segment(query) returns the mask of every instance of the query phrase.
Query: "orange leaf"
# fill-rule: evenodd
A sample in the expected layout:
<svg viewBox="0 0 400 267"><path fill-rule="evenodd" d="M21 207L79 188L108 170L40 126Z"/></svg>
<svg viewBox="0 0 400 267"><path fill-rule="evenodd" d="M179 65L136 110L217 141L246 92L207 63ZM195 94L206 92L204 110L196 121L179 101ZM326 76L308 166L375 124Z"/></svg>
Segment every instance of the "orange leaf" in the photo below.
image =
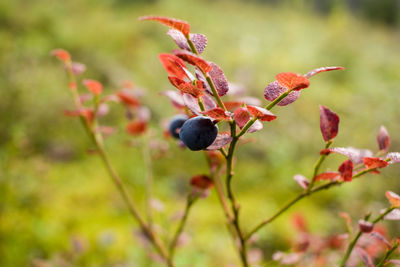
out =
<svg viewBox="0 0 400 267"><path fill-rule="evenodd" d="M248 111L247 108L243 108L243 107L235 110L234 115L234 119L236 123L239 127L241 129L243 128L250 119L250 116Z"/></svg>
<svg viewBox="0 0 400 267"><path fill-rule="evenodd" d="M130 106L135 107L139 106L140 104L138 100L132 96L122 91L118 91L116 94L120 100L121 101L126 105Z"/></svg>
<svg viewBox="0 0 400 267"><path fill-rule="evenodd" d="M130 122L126 127L126 129L127 133L128 133L135 136L135 135L139 135L144 133L146 131L147 127L147 123L143 121L133 121L135 122Z"/></svg>
<svg viewBox="0 0 400 267"><path fill-rule="evenodd" d="M190 32L190 25L185 21L180 20L173 18L158 16L144 16L139 18L139 21L150 20L156 21L167 26L175 29L181 32L186 36L188 36Z"/></svg>
<svg viewBox="0 0 400 267"><path fill-rule="evenodd" d="M197 86L196 86L189 82L185 82L185 81L177 77L172 76L168 76L168 78L172 85L176 87L178 89L183 93L186 93L191 95L197 98L203 95L204 94L204 90L202 86L202 82L198 81Z"/></svg>
<svg viewBox="0 0 400 267"><path fill-rule="evenodd" d="M80 116L84 117L87 123L90 125L94 118L94 113L92 109L84 108L82 108L82 109L70 111L71 110L66 110L64 111L64 115L72 117L76 117Z"/></svg>
<svg viewBox="0 0 400 267"><path fill-rule="evenodd" d="M324 173L317 175L319 176L314 177L314 181L325 180L333 180L341 175L339 174L341 173L335 172L326 172Z"/></svg>
<svg viewBox="0 0 400 267"><path fill-rule="evenodd" d="M386 193L385 194L392 206L395 207L400 208L400 196L391 191L386 191Z"/></svg>
<svg viewBox="0 0 400 267"><path fill-rule="evenodd" d="M59 60L64 62L64 63L71 60L70 53L63 49L56 49L51 51L51 55L56 56Z"/></svg>
<svg viewBox="0 0 400 267"><path fill-rule="evenodd" d="M207 61L193 53L187 51L181 50L175 50L174 53L176 56L187 62L192 65L196 66L205 73L209 72L212 68L210 64Z"/></svg>
<svg viewBox="0 0 400 267"><path fill-rule="evenodd" d="M98 95L102 92L102 88L103 88L101 83L95 80L93 80L86 79L82 81L84 82L83 83L88 89L88 90L92 92L93 94Z"/></svg>
<svg viewBox="0 0 400 267"><path fill-rule="evenodd" d="M384 160L378 159L380 158L365 157L364 156L363 161L365 165L368 169L383 168L387 166L388 166L388 162Z"/></svg>
<svg viewBox="0 0 400 267"><path fill-rule="evenodd" d="M196 175L192 177L190 183L191 185L199 189L207 189L212 187L213 185L213 181L208 176L204 175Z"/></svg>
<svg viewBox="0 0 400 267"><path fill-rule="evenodd" d="M286 72L284 73L280 73L276 75L276 78L279 84L284 87L288 88L290 90L300 90L308 87L310 84L309 80L305 77L303 75L291 72Z"/></svg>
<svg viewBox="0 0 400 267"><path fill-rule="evenodd" d="M159 55L159 59L168 73L169 75L179 77L177 78L184 79L187 75L185 69L186 68L184 63L183 60L176 56L171 54L166 54L164 53Z"/></svg>
<svg viewBox="0 0 400 267"><path fill-rule="evenodd" d="M250 114L255 117L261 120L262 121L271 121L277 118L276 115L275 115L268 110L260 107L247 105L247 108Z"/></svg>
<svg viewBox="0 0 400 267"><path fill-rule="evenodd" d="M227 115L225 111L221 108L217 107L206 111L201 112L201 114L205 115L213 119L218 120L229 120L231 117Z"/></svg>

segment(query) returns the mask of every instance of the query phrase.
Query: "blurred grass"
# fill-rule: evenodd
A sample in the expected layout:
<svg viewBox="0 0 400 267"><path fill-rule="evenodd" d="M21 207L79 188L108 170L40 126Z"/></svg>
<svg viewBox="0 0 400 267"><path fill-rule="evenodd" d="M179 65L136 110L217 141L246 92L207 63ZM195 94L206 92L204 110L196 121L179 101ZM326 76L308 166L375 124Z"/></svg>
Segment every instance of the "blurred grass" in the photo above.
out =
<svg viewBox="0 0 400 267"><path fill-rule="evenodd" d="M110 94L125 80L132 80L139 86L147 89L144 102L152 109L154 127L159 128L159 121L174 113L169 101L157 93L171 88L156 55L175 48L173 42L165 34L166 28L155 23L138 23L137 18L142 15L159 14L189 20L193 31L207 34L208 44L204 57L219 64L230 81L245 84L248 94L262 99L264 87L280 72L291 71L302 73L319 66L340 65L346 68L345 72L322 74L312 79L312 84L295 104L274 110L279 119L264 126L264 131L252 135L256 141L238 149L234 186L242 206L243 225L247 229L273 212L298 190L291 177L298 172L310 176L313 165L323 144L319 131L318 103L329 107L341 116L340 132L334 145L376 149L375 137L381 123L387 127L392 136L392 151L400 150L398 99L400 95L399 77L400 59L398 30L357 20L338 5L332 13L324 16L316 14L301 1L294 1L291 5L275 8L255 3L228 1L138 1L18 1L0 2L0 123L0 265L5 266L29 266L34 259L50 259L56 267L68 260L75 266L158 266L146 260L145 253L134 234L136 228L98 159L85 153L90 144L77 121L63 116L61 111L71 108L72 103L66 86L66 79L60 65L48 53L54 48L62 47L70 51L74 59L85 63L89 69L84 76L102 81ZM323 234L344 232L344 225L337 215L338 210L349 212L355 219L370 211L376 212L387 205L383 191L390 189L399 193L399 166L393 166L380 176L369 176L337 189L314 196L298 205L295 209L304 214L313 232ZM237 260L224 224L224 218L214 194L194 206L187 230L192 237L190 244L179 250L177 256L178 266L224 266ZM166 205L165 211L157 215L157 222L166 230L175 226L171 216L183 208L190 176L207 171L203 154L178 149L172 141L166 159L154 161L155 195ZM134 198L143 204L145 171L140 149L126 147L122 116L114 113L108 122L121 125L120 133L110 138L107 145L117 169L132 190ZM259 244L267 262L274 251L288 248L294 232L289 220L294 209L261 232ZM334 168L345 158L333 155L322 168Z"/></svg>

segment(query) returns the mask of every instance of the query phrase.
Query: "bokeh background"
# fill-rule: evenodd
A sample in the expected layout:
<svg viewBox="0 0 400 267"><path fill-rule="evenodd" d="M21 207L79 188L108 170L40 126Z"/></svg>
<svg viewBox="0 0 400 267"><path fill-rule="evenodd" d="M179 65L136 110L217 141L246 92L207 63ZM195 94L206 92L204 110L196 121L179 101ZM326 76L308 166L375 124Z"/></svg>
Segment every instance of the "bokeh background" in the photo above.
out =
<svg viewBox="0 0 400 267"><path fill-rule="evenodd" d="M144 103L151 109L153 135L137 138L136 143L155 138L162 139L160 121L171 117L175 112L167 98L158 93L172 88L156 55L176 48L166 33L167 28L156 23L137 22L140 15L158 14L184 19L191 24L192 31L205 34L209 39L204 57L220 65L230 81L244 85L248 95L263 99L263 90L277 73L288 71L304 73L316 67L338 65L346 67L346 71L321 74L312 79L312 84L295 104L274 109L279 119L265 125L264 130L252 135L255 141L238 149L234 188L242 207L243 227L248 229L273 212L300 189L292 179L293 175L299 173L309 177L323 143L319 130L319 103L328 107L341 116L340 130L334 146L350 146L377 150L376 135L381 125L385 125L392 137L391 151L400 151L399 101L400 97L400 0L314 0L271 1L177 0L130 1L126 0L33 0L0 1L0 266L160 266L146 258L146 251L135 234L137 229L98 158L86 152L91 146L78 120L63 116L63 111L72 107L65 74L57 61L48 54L55 48L66 48L76 61L85 63L88 69L84 77L100 80L106 86L105 93L111 93L128 79L145 90ZM278 220L260 232L256 246L262 250L264 265L270 264L272 253L278 250L288 250L295 231L290 218L295 213L301 213L315 234L324 235L346 232L344 222L337 215L339 211L349 212L355 221L369 211L376 212L389 205L384 196L386 189L400 193L400 166L392 166L378 175L369 175L344 186L315 195L297 205ZM238 261L225 225L225 220L214 192L209 197L195 204L186 229L191 241L177 251L177 266L228 266ZM173 140L168 140L169 149L163 158L152 162L154 181L154 194L164 207L155 213L157 224L167 232L176 227L175 215L183 209L190 176L208 171L203 154L180 149ZM119 131L107 140L107 146L116 168L143 209L146 169L141 146L127 146L125 142L135 140L124 133L125 118L120 110L110 114L106 123L119 126ZM334 169L346 158L335 154L327 160L322 169ZM385 223L393 237L399 234L394 223Z"/></svg>

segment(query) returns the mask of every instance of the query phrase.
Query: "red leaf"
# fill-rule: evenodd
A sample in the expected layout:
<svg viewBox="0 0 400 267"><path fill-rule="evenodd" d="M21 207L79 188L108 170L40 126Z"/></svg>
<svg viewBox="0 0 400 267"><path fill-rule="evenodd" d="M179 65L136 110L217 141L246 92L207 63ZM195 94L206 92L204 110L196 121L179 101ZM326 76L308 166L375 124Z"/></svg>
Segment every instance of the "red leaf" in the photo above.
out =
<svg viewBox="0 0 400 267"><path fill-rule="evenodd" d="M288 90L287 88L283 87L276 81L272 82L273 83L268 84L264 91L264 98L270 101L273 101L277 98L282 94ZM280 106L284 106L288 105L292 103L298 99L301 91L294 90L289 93L287 97L286 97L277 104Z"/></svg>
<svg viewBox="0 0 400 267"><path fill-rule="evenodd" d="M218 120L230 120L231 118L231 117L227 115L225 111L221 108L219 107L218 107L205 111L201 112L201 114L205 115L213 119Z"/></svg>
<svg viewBox="0 0 400 267"><path fill-rule="evenodd" d="M120 101L124 103L125 105L129 106L136 107L140 105L139 101L134 97L125 92L121 91L118 91L116 94Z"/></svg>
<svg viewBox="0 0 400 267"><path fill-rule="evenodd" d="M336 137L337 133L338 133L339 123L340 120L338 115L327 108L323 106L320 106L320 128L324 141L328 141Z"/></svg>
<svg viewBox="0 0 400 267"><path fill-rule="evenodd" d="M167 33L174 41L177 45L180 48L188 51L192 51L191 50L186 38L181 32L174 29L170 29ZM201 34L190 34L190 39L193 43L197 51L197 52L201 54L204 50L207 44L207 39L205 35Z"/></svg>
<svg viewBox="0 0 400 267"><path fill-rule="evenodd" d="M234 115L234 119L236 123L239 127L241 130L245 125L250 119L250 116L248 111L247 108L243 108L243 107L235 110Z"/></svg>
<svg viewBox="0 0 400 267"><path fill-rule="evenodd" d="M309 187L309 182L307 178L302 175L298 174L295 174L293 178L303 189L307 189L308 185Z"/></svg>
<svg viewBox="0 0 400 267"><path fill-rule="evenodd" d="M213 186L213 182L211 178L205 175L196 175L191 178L190 183L193 186L199 189L208 189L212 187Z"/></svg>
<svg viewBox="0 0 400 267"><path fill-rule="evenodd" d="M386 195L387 198L393 207L400 208L400 196L391 191L386 191L385 195Z"/></svg>
<svg viewBox="0 0 400 267"><path fill-rule="evenodd" d="M381 126L380 129L379 134L378 132L377 139L378 145L380 150L387 151L389 151L388 150L390 143L390 137L387 130L384 126Z"/></svg>
<svg viewBox="0 0 400 267"><path fill-rule="evenodd" d="M86 122L90 125L94 118L94 113L92 109L84 108L81 109L72 111L66 110L65 112L64 110L64 115L68 116L75 117L81 116L85 118Z"/></svg>
<svg viewBox="0 0 400 267"><path fill-rule="evenodd" d="M346 160L340 165L339 169L338 169L340 173L343 180L347 182L348 182L352 181L353 167L353 162L350 160Z"/></svg>
<svg viewBox="0 0 400 267"><path fill-rule="evenodd" d="M307 78L309 78L319 73L324 72L335 70L344 70L344 68L339 66L333 66L331 67L323 67L314 69L308 72L305 76Z"/></svg>
<svg viewBox="0 0 400 267"><path fill-rule="evenodd" d="M159 55L159 59L163 65L169 75L175 76L181 79L183 79L188 76L187 75L185 68L186 68L184 63L181 59L176 56L171 54L166 54L164 53Z"/></svg>
<svg viewBox="0 0 400 267"><path fill-rule="evenodd" d="M232 110L242 106L244 103L245 102L237 101L225 101L223 102L225 106L228 110Z"/></svg>
<svg viewBox="0 0 400 267"><path fill-rule="evenodd" d="M179 109L184 107L185 105L183 101L182 95L176 91L170 90L168 90L163 92L160 94L167 96L170 100L173 106Z"/></svg>
<svg viewBox="0 0 400 267"><path fill-rule="evenodd" d="M82 81L84 82L83 83L88 89L90 91L94 94L97 95L101 94L103 88L101 83L95 80L86 79Z"/></svg>
<svg viewBox="0 0 400 267"><path fill-rule="evenodd" d="M276 115L275 115L268 110L260 107L252 106L248 105L247 108L250 114L255 117L261 120L262 121L271 121L277 118Z"/></svg>
<svg viewBox="0 0 400 267"><path fill-rule="evenodd" d="M380 158L365 157L364 156L363 161L365 165L368 169L383 168L387 166L388 166L388 162L384 160L378 159Z"/></svg>
<svg viewBox="0 0 400 267"><path fill-rule="evenodd" d="M65 51L67 50L61 49L55 49L51 51L51 55L54 56L55 56L61 61L65 63L66 62L70 61L71 59L69 52Z"/></svg>
<svg viewBox="0 0 400 267"><path fill-rule="evenodd" d="M191 94L193 96L197 98L203 95L204 94L204 90L202 87L202 82L200 81L198 81L198 85L196 86L189 82L185 82L185 81L177 77L172 76L168 76L168 78L172 85L173 85L183 93Z"/></svg>
<svg viewBox="0 0 400 267"><path fill-rule="evenodd" d="M187 62L192 65L196 66L201 69L204 73L208 73L212 68L208 62L202 58L193 53L187 51L181 50L175 50L174 53L176 56Z"/></svg>
<svg viewBox="0 0 400 267"><path fill-rule="evenodd" d="M364 249L360 247L356 247L356 250L361 259L365 265L367 267L373 267L375 266L371 257Z"/></svg>
<svg viewBox="0 0 400 267"><path fill-rule="evenodd" d="M231 142L232 141L232 137L228 134L227 134L221 133L223 134L218 134L216 138L212 144L208 147L207 146L207 150L217 150L225 146Z"/></svg>
<svg viewBox="0 0 400 267"><path fill-rule="evenodd" d="M372 151L365 149L358 149L351 147L343 148L345 147L335 147L337 148L332 148L325 150L321 151L320 153L324 151L324 152L328 150L333 153L338 153L343 155L347 157L352 160L354 164L362 163L364 157L372 157L373 155Z"/></svg>
<svg viewBox="0 0 400 267"><path fill-rule="evenodd" d="M339 177L340 177L340 173L336 172L326 172L321 174L320 174L315 177L314 176L314 181L325 180L333 180Z"/></svg>
<svg viewBox="0 0 400 267"><path fill-rule="evenodd" d="M280 73L276 75L276 79L279 84L280 85L289 89L290 90L299 90L307 88L310 84L309 80L305 77L303 75L291 72L286 72L284 73Z"/></svg>
<svg viewBox="0 0 400 267"><path fill-rule="evenodd" d="M215 86L219 96L223 96L229 91L229 87L228 82L223 71L222 70L218 65L212 62L210 62L211 70L209 73L209 75L211 78Z"/></svg>
<svg viewBox="0 0 400 267"><path fill-rule="evenodd" d="M126 129L127 133L128 133L135 136L138 135L142 134L146 131L147 127L147 123L143 121L133 121L135 122L130 122L126 127Z"/></svg>
<svg viewBox="0 0 400 267"><path fill-rule="evenodd" d="M139 21L150 20L156 21L167 26L175 29L181 32L186 36L188 36L190 32L190 25L185 21L180 20L173 18L158 16L144 16L139 18Z"/></svg>

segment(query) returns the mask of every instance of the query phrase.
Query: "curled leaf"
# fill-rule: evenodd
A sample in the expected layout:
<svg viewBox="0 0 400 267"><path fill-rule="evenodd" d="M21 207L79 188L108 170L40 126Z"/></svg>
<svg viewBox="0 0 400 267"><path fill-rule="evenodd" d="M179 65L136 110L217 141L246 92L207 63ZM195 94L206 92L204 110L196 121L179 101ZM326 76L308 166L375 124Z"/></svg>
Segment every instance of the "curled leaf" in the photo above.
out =
<svg viewBox="0 0 400 267"><path fill-rule="evenodd" d="M395 193L391 191L386 191L385 195L386 195L387 198L393 207L400 208L400 196Z"/></svg>
<svg viewBox="0 0 400 267"><path fill-rule="evenodd" d="M213 119L218 120L229 120L231 119L230 115L221 108L220 107L216 107L216 108L211 109L201 112L201 114L205 115Z"/></svg>
<svg viewBox="0 0 400 267"><path fill-rule="evenodd" d="M166 17L160 16L143 16L139 18L139 21L151 20L156 21L169 27L177 30L181 32L186 36L188 36L190 32L190 26L186 21L180 20L173 18Z"/></svg>
<svg viewBox="0 0 400 267"><path fill-rule="evenodd" d="M169 75L179 77L177 78L183 79L188 76L186 70L185 72L186 67L182 59L181 59L174 55L170 54L163 53L159 55L159 59L160 61L163 65Z"/></svg>
<svg viewBox="0 0 400 267"><path fill-rule="evenodd" d="M264 91L264 98L270 101L273 101L281 95L288 90L288 89L282 86L276 81L272 82L272 83L268 84ZM292 103L298 99L301 91L297 91L295 90L289 93L288 96L281 100L278 104L280 106L284 106L288 105Z"/></svg>
<svg viewBox="0 0 400 267"><path fill-rule="evenodd" d="M384 160L378 159L380 158L365 157L364 156L363 161L365 165L368 169L383 168L387 166L388 166L388 162Z"/></svg>
<svg viewBox="0 0 400 267"><path fill-rule="evenodd" d="M309 182L307 178L302 175L298 174L295 174L293 178L303 189L307 189L309 185Z"/></svg>
<svg viewBox="0 0 400 267"><path fill-rule="evenodd" d="M344 70L344 68L339 66L334 66L330 67L323 67L314 69L310 71L306 74L305 75L306 78L309 78L319 73L324 72L336 70Z"/></svg>
<svg viewBox="0 0 400 267"><path fill-rule="evenodd" d="M290 90L299 90L307 88L310 84L309 80L305 77L303 75L291 72L287 72L283 73L280 73L276 75L276 79L279 84L280 85Z"/></svg>
<svg viewBox="0 0 400 267"><path fill-rule="evenodd" d="M168 78L171 84L181 91L183 93L189 94L197 98L203 95L204 94L204 90L201 81L197 81L196 85L193 85L193 84L189 82L185 82L185 81L177 77L172 76L168 76Z"/></svg>
<svg viewBox="0 0 400 267"><path fill-rule="evenodd" d="M86 79L81 83L87 87L89 91L90 91L94 94L97 95L101 94L103 88L101 83L95 80Z"/></svg>
<svg viewBox="0 0 400 267"><path fill-rule="evenodd" d="M205 73L208 73L212 68L210 64L207 61L193 53L187 51L181 50L175 50L174 53L176 56L187 62L192 65L196 66Z"/></svg>
<svg viewBox="0 0 400 267"><path fill-rule="evenodd" d="M257 118L262 121L271 121L277 118L273 113L266 109L260 107L247 105L247 109L252 116Z"/></svg>
<svg viewBox="0 0 400 267"><path fill-rule="evenodd" d="M225 146L231 142L232 141L232 137L228 134L227 134L221 133L223 134L218 134L216 138L212 144L208 147L207 146L207 150L217 150Z"/></svg>
<svg viewBox="0 0 400 267"><path fill-rule="evenodd" d="M338 115L327 108L321 105L320 108L320 128L323 138L326 142L335 138L338 132L339 124L340 119Z"/></svg>
<svg viewBox="0 0 400 267"><path fill-rule="evenodd" d="M378 144L380 150L383 151L387 152L389 148L390 142L390 138L389 134L387 130L384 126L381 126L379 132L377 136L377 140Z"/></svg>
<svg viewBox="0 0 400 267"><path fill-rule="evenodd" d="M241 129L243 128L250 119L250 115L247 109L242 107L235 110L234 115L234 119L236 123L239 127Z"/></svg>
<svg viewBox="0 0 400 267"><path fill-rule="evenodd" d="M350 160L345 160L340 166L338 170L341 175L342 179L347 182L348 182L352 181L353 171L353 162Z"/></svg>

